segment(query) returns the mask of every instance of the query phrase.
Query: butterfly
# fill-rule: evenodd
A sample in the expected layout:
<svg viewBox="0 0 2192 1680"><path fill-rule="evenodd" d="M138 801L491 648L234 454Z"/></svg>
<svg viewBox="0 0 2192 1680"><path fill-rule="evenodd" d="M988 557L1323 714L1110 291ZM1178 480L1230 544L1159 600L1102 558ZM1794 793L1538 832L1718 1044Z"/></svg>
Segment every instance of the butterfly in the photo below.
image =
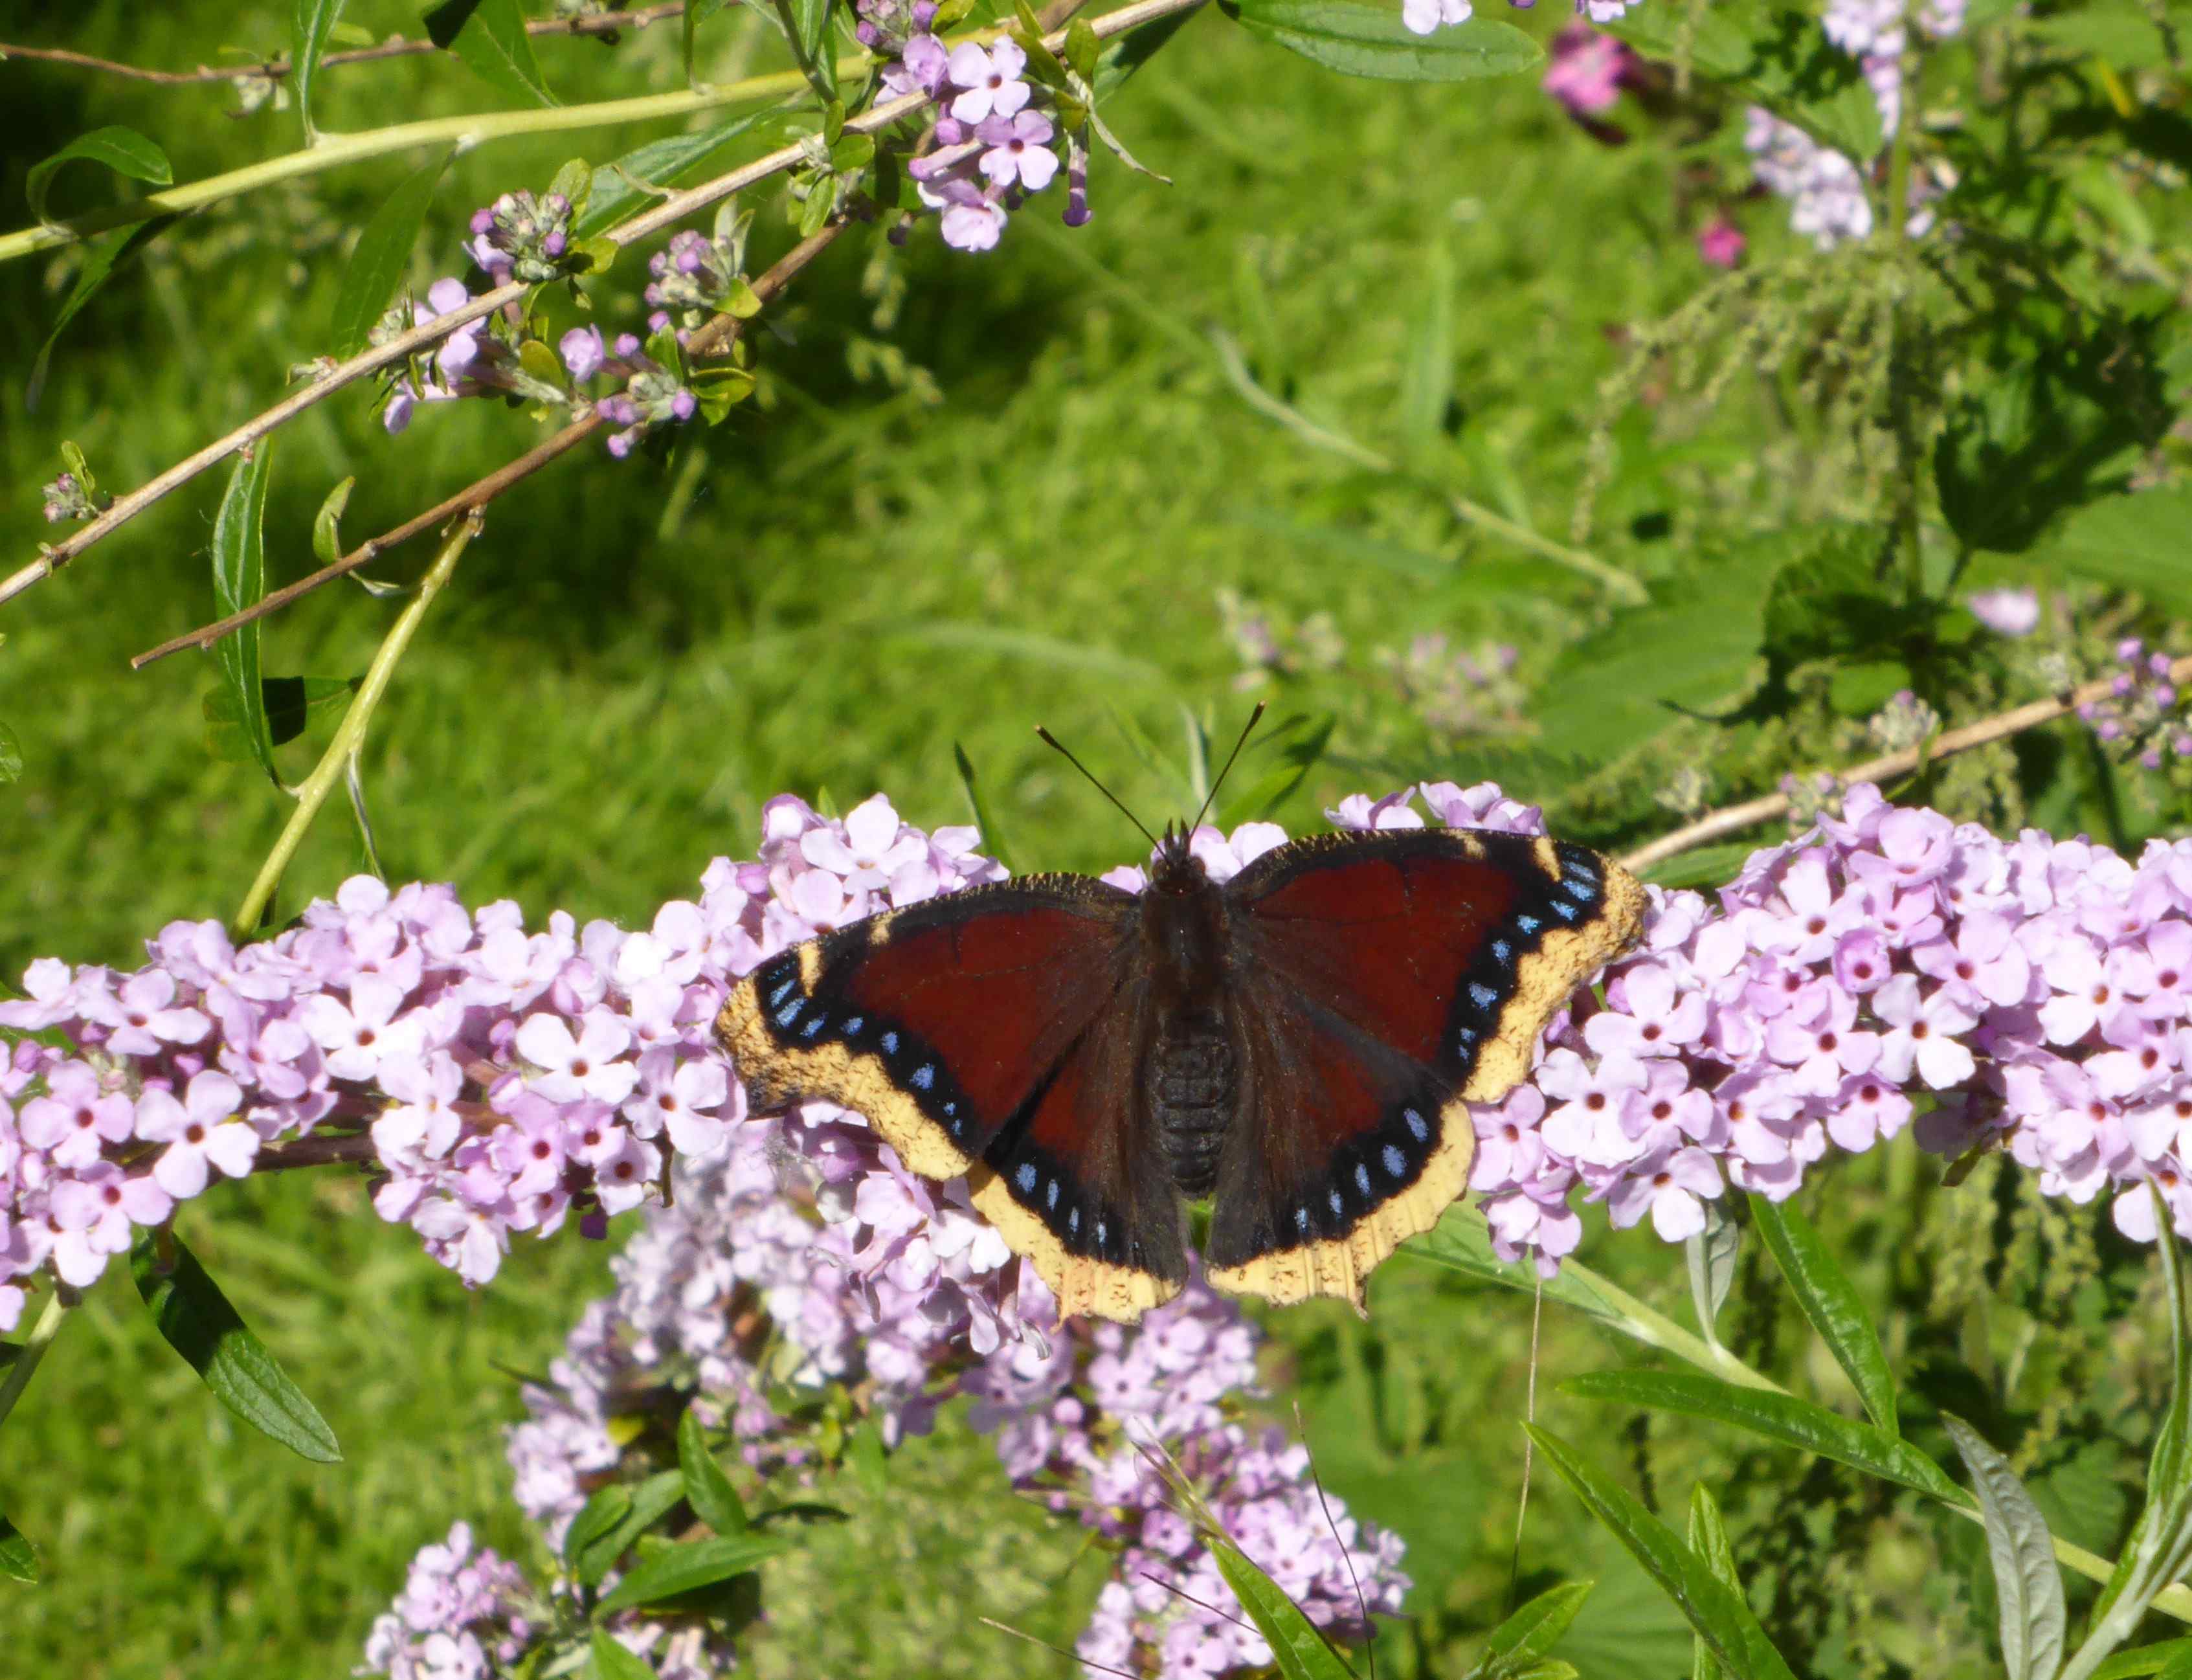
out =
<svg viewBox="0 0 2192 1680"><path fill-rule="evenodd" d="M1526 1076L1538 1034L1578 984L1635 940L1645 897L1635 878L1595 851L1542 837L1457 827L1339 832L1300 838L1265 853L1223 883L1212 880L1182 828L1167 827L1139 894L1083 875L1034 873L880 913L788 949L758 965L731 991L716 1026L758 1113L814 1097L859 1111L917 1175L968 1180L973 1204L1051 1287L1061 1311L1128 1321L1178 1294L1189 1277L1184 1198L1210 1197L1205 1274L1216 1288L1284 1303L1329 1294L1361 1304L1365 1278L1403 1240L1430 1229L1466 1186L1476 1146L1469 1103L1496 1101Z"/></svg>

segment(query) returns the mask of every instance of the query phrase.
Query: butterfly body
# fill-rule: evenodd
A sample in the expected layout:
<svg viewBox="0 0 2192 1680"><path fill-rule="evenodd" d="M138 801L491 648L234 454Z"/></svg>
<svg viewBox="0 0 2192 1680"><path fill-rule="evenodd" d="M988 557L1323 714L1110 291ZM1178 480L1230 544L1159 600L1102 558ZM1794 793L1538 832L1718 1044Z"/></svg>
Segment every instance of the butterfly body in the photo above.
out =
<svg viewBox="0 0 2192 1680"><path fill-rule="evenodd" d="M1221 884L1169 830L1139 894L1079 875L1023 877L872 917L768 959L733 991L717 1028L758 1111L815 1096L860 1111L919 1174L968 1179L975 1204L1049 1283L1063 1310L1127 1318L1178 1292L1188 1274L1182 1198L1212 1198L1205 1263L1218 1286L1284 1301L1327 1293L1360 1300L1363 1278L1401 1240L1429 1227L1465 1186L1475 1142L1467 1103L1495 1100L1524 1075L1535 1036L1577 983L1635 938L1642 889L1597 854L1534 837L1458 829L1316 836L1276 849Z"/></svg>

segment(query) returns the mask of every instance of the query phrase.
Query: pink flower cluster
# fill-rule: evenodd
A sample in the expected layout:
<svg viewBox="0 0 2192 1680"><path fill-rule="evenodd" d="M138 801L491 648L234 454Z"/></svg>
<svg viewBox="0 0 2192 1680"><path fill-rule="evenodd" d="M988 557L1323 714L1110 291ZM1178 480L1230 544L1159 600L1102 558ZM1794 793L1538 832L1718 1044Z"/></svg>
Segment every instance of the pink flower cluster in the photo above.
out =
<svg viewBox="0 0 2192 1680"><path fill-rule="evenodd" d="M1091 1670L1200 1677L1266 1668L1275 1660L1166 1483L1159 1454L1168 1454L1192 1482L1225 1534L1319 1625L1340 1637L1366 1637L1363 1614L1397 1614L1410 1581L1398 1567L1403 1547L1397 1535L1357 1524L1339 1500L1319 1496L1306 1449L1276 1429L1255 1429L1238 1419L1236 1396L1255 1391L1258 1333L1236 1306L1199 1283L1131 1329L1102 1323L1049 1346L1028 1340L1001 1351L967 1379L978 1426L996 1429L1000 1454L1016 1484L1039 1493L1053 1511L1074 1511L1116 1551L1115 1569L1076 1649Z"/></svg>
<svg viewBox="0 0 2192 1680"><path fill-rule="evenodd" d="M530 1590L521 1569L487 1547L475 1547L469 1524L460 1522L452 1526L446 1541L421 1548L410 1566L405 1586L386 1612L376 1619L366 1643L364 1671L389 1675L391 1680L480 1680L511 1671L537 1631L538 1615L530 1604Z"/></svg>
<svg viewBox="0 0 2192 1680"><path fill-rule="evenodd" d="M20 1042L0 1074L0 1329L14 1327L24 1306L24 1283L49 1265L65 1283L88 1286L142 1226L158 1226L217 1173L237 1178L266 1163L265 1146L340 1128L384 1174L374 1199L384 1219L411 1224L433 1254L475 1285L494 1277L512 1231L555 1232L575 1210L589 1223L636 1205L664 1173L666 1151L696 1158L720 1151L745 1111L743 1092L711 1043L711 1020L733 977L814 931L1002 873L974 852L974 830L911 831L880 797L831 823L794 798L771 802L759 861L711 865L699 901L665 904L645 931L552 915L545 931L529 933L515 903L466 911L450 888L354 878L276 939L237 949L217 922L171 923L148 946L149 965L130 974L42 958L25 974L26 1000L0 1004L0 1028L58 1032L71 1048Z"/></svg>
<svg viewBox="0 0 2192 1680"><path fill-rule="evenodd" d="M1893 808L1868 784L1805 837L1755 854L1715 908L1696 893L1653 890L1642 950L1608 969L1602 1007L1586 991L1553 1026L1534 1081L1475 1112L1480 1152L1472 1175L1503 1256L1533 1254L1546 1276L1581 1238L1574 1193L1605 1204L1617 1228L1650 1219L1663 1238L1680 1241L1704 1229L1704 1203L1729 1185L1782 1200L1831 1146L1861 1152L1914 1121L1919 1144L1942 1154L1996 1146L2040 1173L2041 1190L2082 1203L2107 1193L2118 1228L2138 1241L2154 1236L2149 1180L2161 1186L2181 1233L2192 1237L2192 1194L2184 1183L2192 1129L2192 841L2151 843L2136 865L2083 839L2059 841L2032 830L2010 843L1929 810ZM1421 789L1439 820L1535 831L1537 812L1490 800L1497 790ZM1333 814L1358 826L1407 826L1422 821L1406 795Z"/></svg>
<svg viewBox="0 0 2192 1680"><path fill-rule="evenodd" d="M1320 1506L1304 1449L1237 1420L1238 1397L1253 1390L1257 1333L1235 1306L1198 1285L1136 1328L1059 1326L1049 1293L973 1214L956 1186L944 1192L906 1175L869 1130L829 1105L737 1128L728 1149L680 1174L673 1205L656 1210L615 1263L617 1294L589 1307L543 1383L524 1390L530 1416L509 1437L517 1500L554 1546L595 1488L644 1470L616 1409L670 1382L688 1382L704 1420L728 1432L753 1470L796 1483L813 1470L807 1436L766 1397L771 1384L811 1395L833 1388L858 1394L891 1440L925 1431L940 1405L964 1392L1015 1482L1091 1523L1117 1551L1115 1573L1079 1649L1092 1661L1160 1675L1217 1676L1271 1661L1142 1449L1163 1446L1187 1469L1230 1536L1325 1626L1343 1635L1363 1631L1350 1562L1373 1612L1396 1612L1405 1589L1396 1537L1358 1527L1338 1500ZM697 1632L631 1616L617 1632L671 1680L723 1671L734 1656Z"/></svg>

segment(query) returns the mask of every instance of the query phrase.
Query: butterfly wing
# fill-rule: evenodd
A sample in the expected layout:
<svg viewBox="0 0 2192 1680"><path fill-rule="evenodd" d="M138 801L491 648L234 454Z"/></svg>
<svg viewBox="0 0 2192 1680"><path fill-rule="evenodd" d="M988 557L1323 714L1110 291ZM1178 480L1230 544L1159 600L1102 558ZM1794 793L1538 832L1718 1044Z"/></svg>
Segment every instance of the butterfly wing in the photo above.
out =
<svg viewBox="0 0 2192 1680"><path fill-rule="evenodd" d="M1536 1037L1578 983L1633 941L1641 923L1644 893L1633 877L1595 852L1545 839L1468 830L1417 830L1314 837L1267 853L1225 887L1237 945L1232 1003L1243 1061L1242 1116L1221 1157L1207 1256L1213 1284L1283 1302L1327 1293L1361 1301L1363 1279L1401 1242L1430 1227L1465 1187L1476 1146L1467 1103L1496 1100L1526 1075Z"/></svg>
<svg viewBox="0 0 2192 1680"><path fill-rule="evenodd" d="M966 1174L977 1206L1059 1296L1061 1309L1128 1317L1176 1293L1186 1277L1178 1203L1135 1111L1145 1007L1127 982L1133 896L1087 877L1033 876L938 898L829 933L765 961L734 989L717 1019L717 1034L760 1111L809 1097L834 1101L862 1112L914 1172L939 1180Z"/></svg>

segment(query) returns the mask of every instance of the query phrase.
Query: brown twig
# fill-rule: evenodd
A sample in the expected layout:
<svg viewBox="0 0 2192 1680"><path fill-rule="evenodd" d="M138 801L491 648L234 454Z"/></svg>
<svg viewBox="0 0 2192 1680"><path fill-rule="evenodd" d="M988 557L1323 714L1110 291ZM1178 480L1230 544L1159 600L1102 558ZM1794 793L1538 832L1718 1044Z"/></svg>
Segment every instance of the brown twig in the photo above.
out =
<svg viewBox="0 0 2192 1680"><path fill-rule="evenodd" d="M228 82L242 78L278 79L290 76L293 67L288 59L270 59L226 67L200 66L191 71L164 71L140 67L63 49L38 48L0 43L0 61L18 59L54 63L158 85L185 85ZM557 20L530 20L526 26L528 34L538 37L608 35L626 28L637 31L682 12L685 0L668 0L663 3L633 9ZM318 60L321 69L444 51L430 39L410 39L397 36L372 47L328 53Z"/></svg>
<svg viewBox="0 0 2192 1680"><path fill-rule="evenodd" d="M528 287L516 282L468 300L464 306L340 364L310 385L111 504L103 512L63 541L43 547L39 557L0 581L0 605L42 581L174 490L349 385L412 357L459 329L522 298ZM799 167L809 158L808 142L796 143L682 192L675 193L602 236L621 246L634 243L771 176ZM1206 0L1136 0L1093 21L1099 39L1109 39L1162 18L1200 7ZM842 132L872 135L929 106L928 96L916 93L878 106L846 122ZM1054 51L1064 47L1063 30L1044 37Z"/></svg>
<svg viewBox="0 0 2192 1680"><path fill-rule="evenodd" d="M338 1134L316 1133L286 1144L263 1148L254 1159L254 1174L343 1163L362 1164L377 1161L377 1151L369 1132Z"/></svg>
<svg viewBox="0 0 2192 1680"><path fill-rule="evenodd" d="M176 637L131 660L134 670L187 648L206 648L236 629L281 609L303 596L373 563L385 552L464 513L480 509L602 430L605 423L597 410L577 419L530 450L441 502L367 542L333 563L271 593L235 614ZM802 241L752 283L754 292L764 303L774 300L800 271L840 236L848 224L836 221ZM739 317L720 314L695 331L685 349L694 358L722 355L737 340L744 323Z"/></svg>
<svg viewBox="0 0 2192 1680"><path fill-rule="evenodd" d="M2114 677L2090 682L2056 698L2033 702L1938 734L1921 747L1890 753L1852 766L1837 774L1844 785L1899 778L1917 770L1922 763L1975 748L2069 715L2079 706L2109 697L2114 691ZM1778 793L1743 802L1709 814L1632 852L1619 860L1624 867L1637 872L1707 842L1787 815L1792 803L1788 795ZM2192 680L2192 655L2172 663L2169 681L2180 685Z"/></svg>

